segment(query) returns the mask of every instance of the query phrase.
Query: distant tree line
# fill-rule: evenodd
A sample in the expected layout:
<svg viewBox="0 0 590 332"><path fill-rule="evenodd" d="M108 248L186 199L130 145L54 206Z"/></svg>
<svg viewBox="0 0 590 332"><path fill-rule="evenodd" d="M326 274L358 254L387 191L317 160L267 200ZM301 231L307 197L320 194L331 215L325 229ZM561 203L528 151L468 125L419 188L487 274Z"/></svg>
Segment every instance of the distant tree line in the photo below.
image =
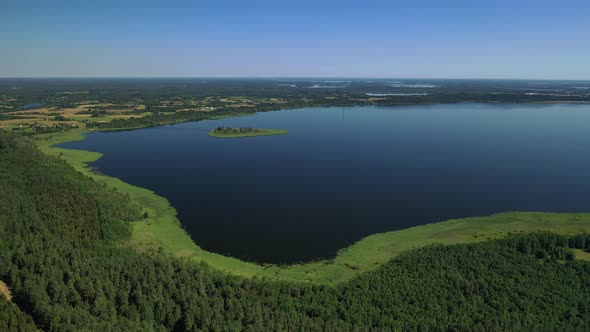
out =
<svg viewBox="0 0 590 332"><path fill-rule="evenodd" d="M235 128L223 126L219 126L214 129L214 132L218 134L234 134L255 133L260 131L258 128L246 127Z"/></svg>

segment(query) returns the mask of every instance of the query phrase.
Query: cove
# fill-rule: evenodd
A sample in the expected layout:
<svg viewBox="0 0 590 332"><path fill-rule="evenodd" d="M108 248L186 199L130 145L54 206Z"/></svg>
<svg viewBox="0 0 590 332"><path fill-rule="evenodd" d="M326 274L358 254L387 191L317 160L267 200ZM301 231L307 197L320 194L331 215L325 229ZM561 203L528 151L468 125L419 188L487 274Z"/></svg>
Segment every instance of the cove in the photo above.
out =
<svg viewBox="0 0 590 332"><path fill-rule="evenodd" d="M259 113L253 116L204 121L123 132L90 133L84 141L65 143L61 147L101 152L105 155L91 165L100 171L137 186L148 188L167 198L177 210L180 221L196 243L207 250L257 262L288 263L333 257L336 252L367 235L450 219L509 211L588 212L587 201L590 186L588 149L590 145L590 105L496 104L453 104L444 105L389 107L330 107ZM287 135L222 139L209 137L207 132L218 126L276 128L289 130Z"/></svg>

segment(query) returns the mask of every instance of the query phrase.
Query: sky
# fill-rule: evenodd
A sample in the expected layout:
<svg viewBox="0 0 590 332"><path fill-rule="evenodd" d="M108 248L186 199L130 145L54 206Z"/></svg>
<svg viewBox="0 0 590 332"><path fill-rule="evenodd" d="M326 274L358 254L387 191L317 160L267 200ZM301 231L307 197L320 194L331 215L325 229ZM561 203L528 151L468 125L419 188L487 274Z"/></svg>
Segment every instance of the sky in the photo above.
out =
<svg viewBox="0 0 590 332"><path fill-rule="evenodd" d="M503 0L357 1L281 1L225 1L147 1L120 0L82 1L55 0L51 1L3 1L0 12L0 77L319 77L454 78L579 79L590 80L590 1Z"/></svg>

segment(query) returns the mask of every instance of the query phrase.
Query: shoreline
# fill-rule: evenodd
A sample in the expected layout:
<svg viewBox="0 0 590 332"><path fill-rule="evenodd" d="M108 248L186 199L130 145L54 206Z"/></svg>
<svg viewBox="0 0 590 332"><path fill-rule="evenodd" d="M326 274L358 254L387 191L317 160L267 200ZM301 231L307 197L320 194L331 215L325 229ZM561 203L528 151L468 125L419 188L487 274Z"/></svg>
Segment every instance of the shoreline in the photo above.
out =
<svg viewBox="0 0 590 332"><path fill-rule="evenodd" d="M176 210L172 207L167 199L147 189L134 186L116 178L94 172L87 165L103 156L97 152L59 148L54 145L84 139L84 134L92 132L86 129L77 129L64 132L37 135L35 139L40 150L44 153L62 158L78 171L110 187L126 193L149 213L149 218L139 221L132 222L132 237L123 244L141 251L161 250L176 257L184 257L198 263L203 262L218 270L241 276L264 278L272 280L304 282L323 284L336 284L353 278L361 273L373 270L404 252L435 244L455 244L479 242L503 237L512 233L519 233L539 231L550 231L563 234L573 234L583 232L590 232L590 213L509 212L505 212L482 217L471 217L444 221L393 231L373 234L363 238L345 248L339 250L336 256L330 259L287 265L257 264L206 251L199 247L184 230L176 215Z"/></svg>

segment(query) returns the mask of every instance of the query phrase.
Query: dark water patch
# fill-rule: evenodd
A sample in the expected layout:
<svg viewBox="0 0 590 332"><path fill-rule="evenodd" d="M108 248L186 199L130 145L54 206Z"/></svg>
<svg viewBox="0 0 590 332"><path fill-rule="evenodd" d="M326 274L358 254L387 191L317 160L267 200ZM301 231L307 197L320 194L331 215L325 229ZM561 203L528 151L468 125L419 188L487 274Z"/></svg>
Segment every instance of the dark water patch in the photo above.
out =
<svg viewBox="0 0 590 332"><path fill-rule="evenodd" d="M102 172L138 186L148 188L167 198L177 210L182 224L197 244L207 250L262 262L287 263L334 256L338 250L368 235L454 218L482 215L505 211L589 212L590 182L590 105L552 105L456 104L399 107L343 107L315 108L263 113L246 117L212 120L124 132L92 133L83 141L67 143L61 146L102 152L104 156L91 165ZM289 135L228 139L209 138L206 131L219 125L234 127L278 128L289 130Z"/></svg>
<svg viewBox="0 0 590 332"><path fill-rule="evenodd" d="M44 104L42 103L28 103L23 105L23 109L26 110L41 108Z"/></svg>

